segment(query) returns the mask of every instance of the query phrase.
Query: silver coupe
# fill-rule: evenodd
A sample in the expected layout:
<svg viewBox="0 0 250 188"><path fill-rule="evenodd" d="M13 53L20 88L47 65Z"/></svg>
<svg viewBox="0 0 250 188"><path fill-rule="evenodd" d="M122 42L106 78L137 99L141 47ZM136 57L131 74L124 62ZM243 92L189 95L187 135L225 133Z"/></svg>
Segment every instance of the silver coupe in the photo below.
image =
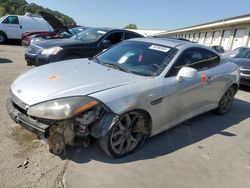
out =
<svg viewBox="0 0 250 188"><path fill-rule="evenodd" d="M112 157L122 157L138 149L146 139L179 124L184 121L200 114L213 110L220 114L224 114L229 111L238 88L240 75L238 66L229 60L222 57L216 52L204 46L184 41L172 39L148 38L139 38L124 41L92 58L88 59L77 59L58 62L32 69L19 77L12 85L7 103L9 113L13 120L40 137L45 137L51 152L59 154L69 145L83 144L88 145L97 140L105 153Z"/></svg>

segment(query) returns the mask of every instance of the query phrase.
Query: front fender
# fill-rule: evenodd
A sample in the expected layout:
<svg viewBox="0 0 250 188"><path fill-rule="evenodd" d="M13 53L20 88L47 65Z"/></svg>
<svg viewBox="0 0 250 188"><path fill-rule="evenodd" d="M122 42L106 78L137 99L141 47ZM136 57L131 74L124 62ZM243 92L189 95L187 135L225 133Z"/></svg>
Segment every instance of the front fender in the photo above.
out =
<svg viewBox="0 0 250 188"><path fill-rule="evenodd" d="M108 132L113 125L119 120L119 116L113 113L107 112L106 112L100 120L101 121L95 122L95 123L91 125L90 131L92 136L96 138L104 137Z"/></svg>

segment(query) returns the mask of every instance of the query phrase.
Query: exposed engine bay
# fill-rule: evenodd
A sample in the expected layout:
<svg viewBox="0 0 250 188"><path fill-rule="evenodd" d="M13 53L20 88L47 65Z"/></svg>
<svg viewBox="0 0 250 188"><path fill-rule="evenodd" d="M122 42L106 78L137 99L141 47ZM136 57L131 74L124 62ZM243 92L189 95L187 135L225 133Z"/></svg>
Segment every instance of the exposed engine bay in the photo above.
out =
<svg viewBox="0 0 250 188"><path fill-rule="evenodd" d="M66 146L71 146L82 145L86 147L90 145L92 140L99 137L106 132L107 132L110 127L116 122L117 116L113 115L105 106L101 105L97 105L92 108L84 112L73 119L62 121L57 124L59 125L53 125L48 128L48 136L47 140L48 146L49 151L53 153L58 155L64 151Z"/></svg>

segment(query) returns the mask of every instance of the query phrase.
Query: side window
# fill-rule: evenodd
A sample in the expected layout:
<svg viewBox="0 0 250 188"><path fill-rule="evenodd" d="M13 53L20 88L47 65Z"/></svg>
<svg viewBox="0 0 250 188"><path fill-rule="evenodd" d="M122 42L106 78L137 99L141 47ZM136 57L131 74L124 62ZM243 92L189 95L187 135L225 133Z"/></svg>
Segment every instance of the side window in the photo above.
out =
<svg viewBox="0 0 250 188"><path fill-rule="evenodd" d="M216 54L208 50L202 49L203 55L203 59L200 63L201 65L201 69L208 69L213 67L219 64L220 60L220 57Z"/></svg>
<svg viewBox="0 0 250 188"><path fill-rule="evenodd" d="M19 24L19 21L17 16L9 16L1 23L8 24Z"/></svg>
<svg viewBox="0 0 250 188"><path fill-rule="evenodd" d="M213 67L217 65L220 61L220 60L219 56L214 53L210 51L205 49L196 48L187 51L182 54L180 58L177 62L173 68L170 73L170 76L176 76L178 72L181 68L185 66L194 68L198 70L199 71L208 69Z"/></svg>
<svg viewBox="0 0 250 188"><path fill-rule="evenodd" d="M123 40L123 32L117 32L110 34L106 39L106 40L110 40L112 45L113 45Z"/></svg>
<svg viewBox="0 0 250 188"><path fill-rule="evenodd" d="M139 38L143 37L142 36L135 33L127 32L125 32L125 39Z"/></svg>

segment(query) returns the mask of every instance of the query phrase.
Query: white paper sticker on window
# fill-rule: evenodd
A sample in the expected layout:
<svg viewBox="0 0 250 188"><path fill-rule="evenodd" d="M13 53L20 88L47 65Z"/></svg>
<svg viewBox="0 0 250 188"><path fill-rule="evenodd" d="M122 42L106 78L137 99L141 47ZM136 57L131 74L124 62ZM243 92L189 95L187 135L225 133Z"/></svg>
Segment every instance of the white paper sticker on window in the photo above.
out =
<svg viewBox="0 0 250 188"><path fill-rule="evenodd" d="M161 46L153 45L152 45L148 48L150 49L159 51L163 52L167 52L171 49L169 48Z"/></svg>

